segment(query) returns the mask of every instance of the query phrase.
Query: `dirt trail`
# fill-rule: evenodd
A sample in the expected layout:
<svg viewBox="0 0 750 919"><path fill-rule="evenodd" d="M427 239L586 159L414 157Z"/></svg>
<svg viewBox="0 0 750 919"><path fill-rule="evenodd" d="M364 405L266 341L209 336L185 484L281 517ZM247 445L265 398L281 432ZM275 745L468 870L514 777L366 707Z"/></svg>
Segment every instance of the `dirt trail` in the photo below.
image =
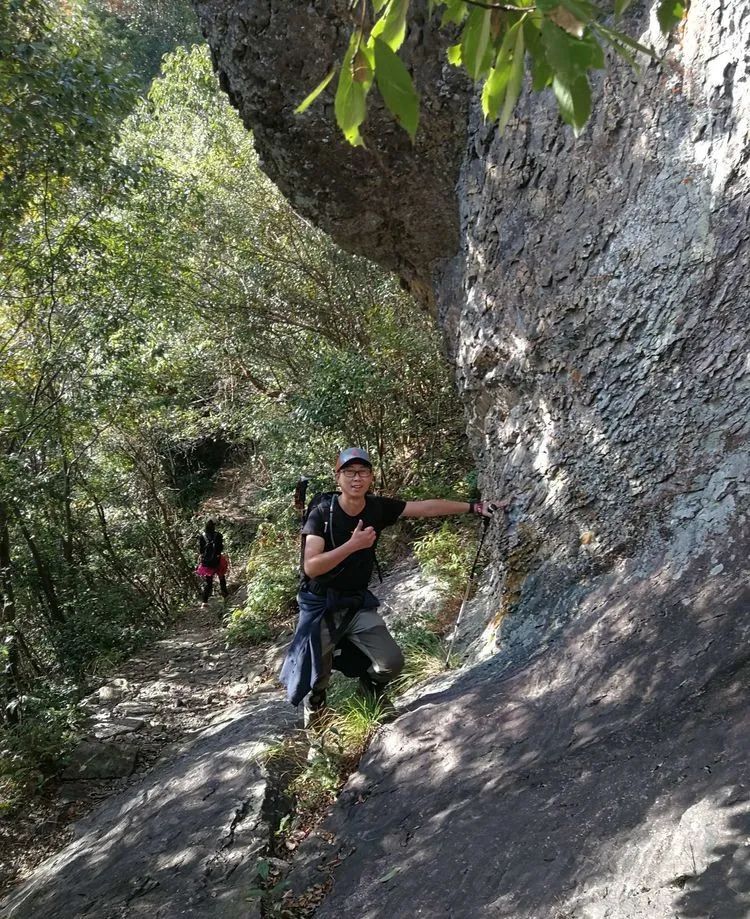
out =
<svg viewBox="0 0 750 919"><path fill-rule="evenodd" d="M122 664L95 693L84 700L87 717L84 737L60 780L23 812L0 818L0 895L31 874L37 864L65 846L72 839L72 824L101 802L125 788L141 781L145 772L170 755L170 746L199 732L232 706L274 682L285 638L276 645L256 648L228 647L221 626L222 602L213 599L208 611L191 607L167 635Z"/></svg>

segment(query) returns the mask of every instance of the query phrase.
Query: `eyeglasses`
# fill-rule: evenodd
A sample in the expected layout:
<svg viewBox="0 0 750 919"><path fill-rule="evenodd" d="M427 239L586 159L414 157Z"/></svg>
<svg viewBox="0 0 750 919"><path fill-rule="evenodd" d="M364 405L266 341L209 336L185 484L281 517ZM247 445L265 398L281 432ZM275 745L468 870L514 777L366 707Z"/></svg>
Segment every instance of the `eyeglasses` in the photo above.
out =
<svg viewBox="0 0 750 919"><path fill-rule="evenodd" d="M366 469L343 469L339 472L347 479L353 479L358 476L363 479L372 475L372 470Z"/></svg>

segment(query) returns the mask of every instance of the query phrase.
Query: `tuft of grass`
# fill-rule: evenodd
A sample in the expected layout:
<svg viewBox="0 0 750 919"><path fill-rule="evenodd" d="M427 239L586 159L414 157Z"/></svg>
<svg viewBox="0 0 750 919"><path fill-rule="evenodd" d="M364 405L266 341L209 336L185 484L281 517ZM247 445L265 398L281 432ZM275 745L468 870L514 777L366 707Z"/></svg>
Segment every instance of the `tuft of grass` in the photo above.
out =
<svg viewBox="0 0 750 919"><path fill-rule="evenodd" d="M372 736L388 715L382 704L373 700L361 698L354 692L350 681L335 680L329 692L329 710L325 718L313 729L302 731L275 746L266 753L266 761L283 765L285 790L292 796L292 813L283 819L277 832L287 849L293 849L314 827L333 803L349 776L355 769Z"/></svg>
<svg viewBox="0 0 750 919"><path fill-rule="evenodd" d="M431 678L457 666L457 658L452 655L446 666L447 644L430 628L430 624L417 620L411 620L400 624L394 628L394 636L404 654L405 666L400 676L391 685L394 694L400 694L415 686L425 682Z"/></svg>
<svg viewBox="0 0 750 919"><path fill-rule="evenodd" d="M331 714L323 735L332 737L338 743L338 755L347 772L356 766L374 734L387 717L387 711L381 702L351 693L338 704Z"/></svg>

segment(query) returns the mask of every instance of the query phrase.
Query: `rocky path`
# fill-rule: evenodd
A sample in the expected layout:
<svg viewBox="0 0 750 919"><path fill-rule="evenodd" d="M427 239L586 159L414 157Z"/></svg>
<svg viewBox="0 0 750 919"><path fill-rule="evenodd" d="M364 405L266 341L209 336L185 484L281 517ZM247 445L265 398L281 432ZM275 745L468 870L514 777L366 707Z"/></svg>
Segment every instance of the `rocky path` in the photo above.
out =
<svg viewBox="0 0 750 919"><path fill-rule="evenodd" d="M107 800L144 786L151 772L173 759L181 747L261 693L264 699L276 698L274 677L285 641L265 649L227 647L220 625L222 608L216 600L208 611L191 609L171 633L128 660L84 703L88 714L84 737L73 754L59 785L23 814L6 817L0 823L0 880L5 891L27 878L45 858L71 844L76 822Z"/></svg>

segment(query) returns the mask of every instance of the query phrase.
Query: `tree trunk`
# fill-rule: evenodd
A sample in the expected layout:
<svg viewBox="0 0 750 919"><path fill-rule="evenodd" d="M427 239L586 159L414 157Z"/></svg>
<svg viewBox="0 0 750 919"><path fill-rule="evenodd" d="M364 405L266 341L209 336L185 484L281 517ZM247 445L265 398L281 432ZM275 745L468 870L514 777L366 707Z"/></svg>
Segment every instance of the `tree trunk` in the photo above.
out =
<svg viewBox="0 0 750 919"><path fill-rule="evenodd" d="M26 543L34 563L35 568L44 604L48 613L50 623L59 626L65 624L66 618L60 605L55 585L54 576L47 561L39 550L33 533L29 530L20 513L15 511L16 521Z"/></svg>

